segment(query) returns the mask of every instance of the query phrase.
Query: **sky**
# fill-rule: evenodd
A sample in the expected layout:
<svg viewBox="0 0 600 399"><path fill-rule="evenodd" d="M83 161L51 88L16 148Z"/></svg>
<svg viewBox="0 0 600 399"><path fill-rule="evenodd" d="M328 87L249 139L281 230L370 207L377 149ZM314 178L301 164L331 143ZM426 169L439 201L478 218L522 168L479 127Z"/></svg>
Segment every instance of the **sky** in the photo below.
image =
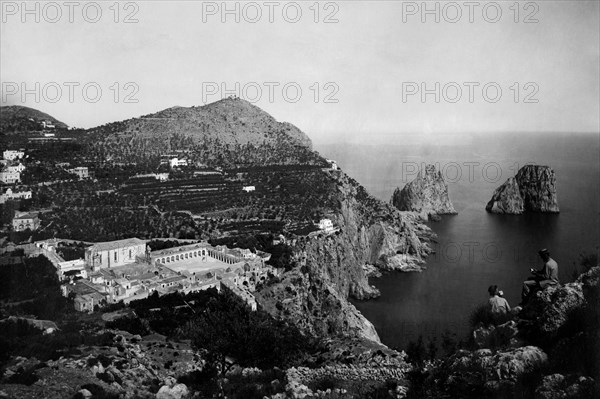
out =
<svg viewBox="0 0 600 399"><path fill-rule="evenodd" d="M29 2L1 0L0 63L1 105L22 105L39 109L72 126L86 128L151 113L174 106L203 105L233 94L252 102L279 120L293 123L318 143L354 142L399 144L417 142L452 143L471 133L520 132L600 132L600 22L599 1L519 1L475 2L337 1L259 1L255 2L167 1Z"/></svg>

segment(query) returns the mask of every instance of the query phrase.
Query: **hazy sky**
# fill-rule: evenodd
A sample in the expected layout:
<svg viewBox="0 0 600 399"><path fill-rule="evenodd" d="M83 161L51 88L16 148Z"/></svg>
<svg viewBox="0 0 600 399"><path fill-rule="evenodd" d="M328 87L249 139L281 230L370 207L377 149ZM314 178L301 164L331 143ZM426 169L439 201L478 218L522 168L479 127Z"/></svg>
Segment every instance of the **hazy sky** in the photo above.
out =
<svg viewBox="0 0 600 399"><path fill-rule="evenodd" d="M138 1L132 2L77 2L71 7L62 2L27 2L28 14L20 2L2 1L1 56L2 105L26 105L47 112L71 126L88 127L150 113L176 105L189 106L215 101L239 89L238 95L252 101L279 120L292 122L317 142L347 141L404 143L414 139L445 143L463 133L498 131L557 131L600 132L599 1L553 1L519 2L518 9L512 1L462 3L427 2L428 14L423 12L422 2L380 1L323 1L271 2ZM422 88L429 91L422 99Z"/></svg>

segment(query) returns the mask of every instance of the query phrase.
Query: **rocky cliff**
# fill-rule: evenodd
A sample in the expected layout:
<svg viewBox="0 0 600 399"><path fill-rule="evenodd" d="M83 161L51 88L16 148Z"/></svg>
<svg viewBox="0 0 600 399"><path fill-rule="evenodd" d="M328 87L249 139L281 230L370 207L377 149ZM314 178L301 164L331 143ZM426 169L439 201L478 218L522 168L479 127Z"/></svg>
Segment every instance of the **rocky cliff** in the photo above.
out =
<svg viewBox="0 0 600 399"><path fill-rule="evenodd" d="M394 192L391 201L395 207L402 211L414 211L430 215L453 214L457 214L449 198L448 191L448 187L440 171L437 171L435 165L426 165L425 170L419 172L414 181L407 183L401 191L398 187Z"/></svg>
<svg viewBox="0 0 600 399"><path fill-rule="evenodd" d="M480 397L554 399L596 398L600 392L600 352L598 343L600 319L600 267L593 267L574 282L559 286L552 286L537 293L522 309L517 308L511 319L500 325L479 323L473 331L473 347L459 350L444 360L436 360L421 376L425 376L425 383L414 387L422 397L452 397L475 398Z"/></svg>
<svg viewBox="0 0 600 399"><path fill-rule="evenodd" d="M368 299L379 295L379 291L368 283L368 270L420 271L425 258L431 251L429 243L434 236L430 229L419 222L413 212L401 213L389 205L373 198L358 183L340 173L337 178L337 190L336 199L339 204L339 211L331 216L334 224L341 229L337 233L296 240L294 247L296 268L284 274L282 282L263 289L257 295L260 304L268 311L278 317L289 319L302 328L318 336L333 336L342 335L364 337L378 342L379 338L371 323L362 316L355 307L348 302L347 297L352 296L358 299Z"/></svg>
<svg viewBox="0 0 600 399"><path fill-rule="evenodd" d="M494 213L520 214L526 212L558 213L559 209L557 200L555 172L549 166L533 165L525 165L520 169L515 177L510 178L494 192L492 198L486 206L486 211Z"/></svg>
<svg viewBox="0 0 600 399"><path fill-rule="evenodd" d="M517 181L514 177L511 177L501 186L494 191L492 198L487 204L486 209L489 212L495 213L518 214L522 214L524 210L524 203L520 193Z"/></svg>

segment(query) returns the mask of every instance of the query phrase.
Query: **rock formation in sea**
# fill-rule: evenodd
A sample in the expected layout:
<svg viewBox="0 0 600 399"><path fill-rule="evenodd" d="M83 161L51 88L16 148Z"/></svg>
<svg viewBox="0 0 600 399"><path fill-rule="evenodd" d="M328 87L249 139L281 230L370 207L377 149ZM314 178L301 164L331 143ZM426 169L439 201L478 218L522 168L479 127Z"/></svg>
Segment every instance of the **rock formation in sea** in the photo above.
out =
<svg viewBox="0 0 600 399"><path fill-rule="evenodd" d="M486 204L486 210L493 213L520 214L527 212L558 213L559 209L557 200L556 187L556 178L555 173L549 166L535 165L525 165L520 169L515 177L511 177L502 185L495 190L490 201Z"/></svg>
<svg viewBox="0 0 600 399"><path fill-rule="evenodd" d="M424 171L420 171L415 179L404 186L402 190L398 188L394 191L391 202L395 207L402 211L413 211L422 213L432 218L442 214L457 214L449 198L448 191L448 187L440 171L438 171L434 165L427 164Z"/></svg>
<svg viewBox="0 0 600 399"><path fill-rule="evenodd" d="M518 184L515 177L510 177L506 182L495 190L491 199L486 206L486 211L494 213L522 214L524 209L524 203L520 193Z"/></svg>

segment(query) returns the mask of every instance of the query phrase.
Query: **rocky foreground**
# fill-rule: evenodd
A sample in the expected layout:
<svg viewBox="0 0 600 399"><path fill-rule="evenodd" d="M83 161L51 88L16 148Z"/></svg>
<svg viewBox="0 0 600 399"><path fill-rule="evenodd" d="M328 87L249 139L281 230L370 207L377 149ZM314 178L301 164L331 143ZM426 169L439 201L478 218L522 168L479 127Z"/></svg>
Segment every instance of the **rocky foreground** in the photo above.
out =
<svg viewBox="0 0 600 399"><path fill-rule="evenodd" d="M359 338L329 339L319 353L312 353L311 366L299 366L268 371L250 367L233 367L220 382L224 385L242 379L251 381L275 393L265 396L272 399L350 398L373 397L375 392L385 398L497 398L572 399L598 397L600 376L600 267L594 267L574 282L541 291L516 315L504 321L483 320L474 327L471 341L445 358L411 364L404 353L398 353L372 341ZM157 334L143 337L122 331L105 330L98 332L107 340L52 360L41 362L34 358L15 357L6 365L0 390L0 398L138 398L185 399L206 397L194 389L194 383L202 379L203 356L192 350L188 342L172 342Z"/></svg>
<svg viewBox="0 0 600 399"><path fill-rule="evenodd" d="M511 177L501 186L494 191L491 199L486 206L486 210L491 213L510 214L520 214L527 212L558 213L559 209L557 200L555 172L549 166L533 165L525 165L520 169L515 177Z"/></svg>
<svg viewBox="0 0 600 399"><path fill-rule="evenodd" d="M435 166L430 164L426 166L424 171L420 171L415 179L404 186L401 190L398 187L394 192L390 203L401 211L412 211L420 213L426 218L436 219L437 215L452 214L457 213L450 200L448 193L448 187L440 171L437 171Z"/></svg>
<svg viewBox="0 0 600 399"><path fill-rule="evenodd" d="M434 361L420 370L422 380L418 385L412 387L413 397L509 398L521 397L540 399L569 399L598 397L600 377L600 267L595 267L580 277L576 282L548 288L536 294L517 315L504 322L481 321L473 330L472 349L461 349L446 359Z"/></svg>

